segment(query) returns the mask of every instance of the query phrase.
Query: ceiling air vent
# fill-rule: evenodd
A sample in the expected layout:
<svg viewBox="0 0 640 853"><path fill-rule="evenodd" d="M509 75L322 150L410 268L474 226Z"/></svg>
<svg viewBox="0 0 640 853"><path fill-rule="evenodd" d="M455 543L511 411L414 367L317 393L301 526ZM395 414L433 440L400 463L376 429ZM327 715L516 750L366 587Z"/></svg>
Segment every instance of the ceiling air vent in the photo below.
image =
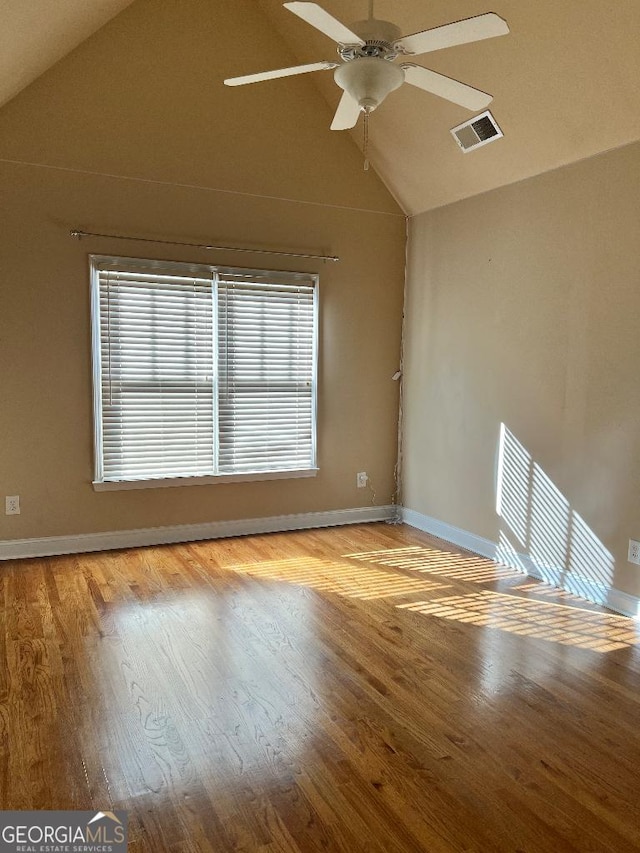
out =
<svg viewBox="0 0 640 853"><path fill-rule="evenodd" d="M452 129L451 133L461 149L465 153L476 149L502 137L503 134L490 112L488 110L474 118Z"/></svg>

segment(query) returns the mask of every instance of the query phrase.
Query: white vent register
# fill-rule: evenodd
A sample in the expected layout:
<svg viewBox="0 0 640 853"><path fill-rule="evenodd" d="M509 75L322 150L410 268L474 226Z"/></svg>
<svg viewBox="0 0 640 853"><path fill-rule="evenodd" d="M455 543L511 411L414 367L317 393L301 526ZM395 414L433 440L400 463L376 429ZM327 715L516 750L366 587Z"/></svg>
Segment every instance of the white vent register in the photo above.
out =
<svg viewBox="0 0 640 853"><path fill-rule="evenodd" d="M459 146L465 154L496 140L503 137L503 134L492 114L488 110L452 129L451 133Z"/></svg>

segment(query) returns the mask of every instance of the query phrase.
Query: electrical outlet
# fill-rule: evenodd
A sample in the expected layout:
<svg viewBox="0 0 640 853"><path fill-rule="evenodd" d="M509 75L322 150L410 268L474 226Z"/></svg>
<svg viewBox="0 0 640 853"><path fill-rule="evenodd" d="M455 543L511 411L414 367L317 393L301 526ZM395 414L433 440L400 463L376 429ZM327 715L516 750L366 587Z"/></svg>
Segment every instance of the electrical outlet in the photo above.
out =
<svg viewBox="0 0 640 853"><path fill-rule="evenodd" d="M640 565L640 541L629 539L628 562L634 563Z"/></svg>
<svg viewBox="0 0 640 853"><path fill-rule="evenodd" d="M356 474L357 480L357 488L366 488L368 480L368 476L366 472L360 472Z"/></svg>
<svg viewBox="0 0 640 853"><path fill-rule="evenodd" d="M8 515L20 514L20 500L18 495L13 496L5 496L5 514Z"/></svg>

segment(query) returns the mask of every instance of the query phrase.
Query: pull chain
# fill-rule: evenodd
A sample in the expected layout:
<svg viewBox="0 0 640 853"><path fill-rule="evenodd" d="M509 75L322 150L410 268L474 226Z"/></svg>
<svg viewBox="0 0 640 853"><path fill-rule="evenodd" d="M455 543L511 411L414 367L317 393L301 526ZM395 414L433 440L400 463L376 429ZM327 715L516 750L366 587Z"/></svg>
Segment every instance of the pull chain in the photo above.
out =
<svg viewBox="0 0 640 853"><path fill-rule="evenodd" d="M365 110L364 114L363 123L364 135L363 144L364 166L364 171L368 171L370 163L368 158L369 138L369 112Z"/></svg>

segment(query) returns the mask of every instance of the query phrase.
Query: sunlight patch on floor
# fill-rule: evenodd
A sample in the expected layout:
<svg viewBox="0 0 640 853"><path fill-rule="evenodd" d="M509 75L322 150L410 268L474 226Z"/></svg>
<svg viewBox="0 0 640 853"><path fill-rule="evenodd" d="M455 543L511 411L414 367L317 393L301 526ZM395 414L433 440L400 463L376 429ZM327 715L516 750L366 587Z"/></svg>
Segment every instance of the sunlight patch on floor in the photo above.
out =
<svg viewBox="0 0 640 853"><path fill-rule="evenodd" d="M421 578L407 577L394 572L386 572L378 567L361 566L350 563L307 557L282 560L264 561L259 563L228 566L229 570L259 578L301 585L321 591L332 592L351 597L366 600L434 591L444 589L446 585Z"/></svg>
<svg viewBox="0 0 640 853"><path fill-rule="evenodd" d="M504 579L522 578L523 573L509 567L497 564L488 559L477 556L467 556L421 546L412 546L399 548L342 555L348 559L365 561L379 565L440 575L453 579L477 583L485 583Z"/></svg>
<svg viewBox="0 0 640 853"><path fill-rule="evenodd" d="M554 599L555 603L572 603L578 606L584 607L587 603L584 598L569 592L547 584L537 579L512 587L513 591L528 593L537 596Z"/></svg>
<svg viewBox="0 0 640 853"><path fill-rule="evenodd" d="M608 652L640 644L640 637L632 620L622 616L597 612L550 602L527 599L486 590L463 595L448 596L434 600L395 605L399 608L452 621L475 624L479 627L496 628L510 633L535 639L543 639L566 645L603 652Z"/></svg>
<svg viewBox="0 0 640 853"><path fill-rule="evenodd" d="M337 560L306 557L264 561L226 567L230 570L256 578L289 583L363 600L411 596L420 600L394 604L396 608L433 617L472 624L482 628L498 629L516 635L555 642L567 646L604 652L640 645L640 637L632 620L626 617L590 609L586 601L540 582L532 582L521 572L483 558L417 545L344 554ZM451 587L442 582L445 578L478 584L518 580L506 593L487 590L435 598ZM420 573L418 577L404 575L402 571ZM427 579L426 575L435 575L434 580Z"/></svg>

